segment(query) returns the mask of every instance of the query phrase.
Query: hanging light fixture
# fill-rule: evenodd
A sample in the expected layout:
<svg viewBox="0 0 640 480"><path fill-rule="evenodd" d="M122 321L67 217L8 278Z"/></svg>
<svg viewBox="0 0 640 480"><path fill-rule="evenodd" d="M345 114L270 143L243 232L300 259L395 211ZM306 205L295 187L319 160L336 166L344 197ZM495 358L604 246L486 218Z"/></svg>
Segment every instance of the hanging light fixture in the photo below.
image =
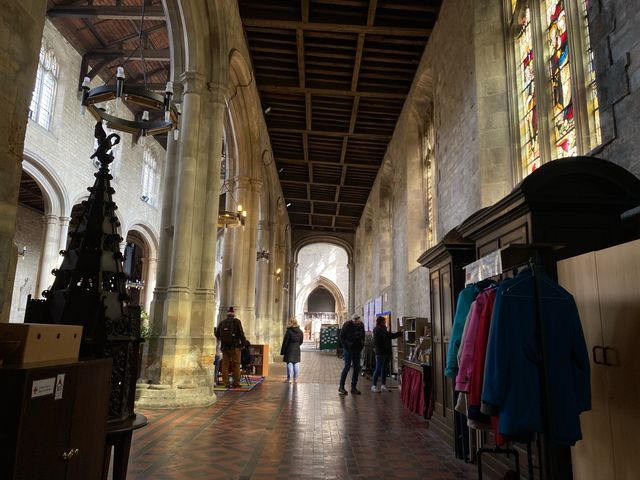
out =
<svg viewBox="0 0 640 480"><path fill-rule="evenodd" d="M225 181L222 187L222 192L219 197L218 227L231 228L240 226L244 227L247 215L247 211L243 209L242 205L238 204L235 211L227 210L227 203L226 199L228 193L232 203L236 203Z"/></svg>
<svg viewBox="0 0 640 480"><path fill-rule="evenodd" d="M139 38L139 48L142 64L144 86L125 84L125 73L123 65L127 62L128 58L116 69L116 84L106 85L90 88L90 78L85 76L82 85L82 107L90 112L97 121L104 121L107 128L128 133L142 137L161 134L173 131L175 141L178 137L180 106L173 101L173 82L167 82L163 96L147 88L147 79L142 36L143 31L145 2L143 2ZM136 105L144 109L140 119L129 120L119 116L120 107L123 103ZM98 105L112 100L116 102L116 110L113 114L107 113L107 109ZM162 114L151 117L150 112L162 112Z"/></svg>

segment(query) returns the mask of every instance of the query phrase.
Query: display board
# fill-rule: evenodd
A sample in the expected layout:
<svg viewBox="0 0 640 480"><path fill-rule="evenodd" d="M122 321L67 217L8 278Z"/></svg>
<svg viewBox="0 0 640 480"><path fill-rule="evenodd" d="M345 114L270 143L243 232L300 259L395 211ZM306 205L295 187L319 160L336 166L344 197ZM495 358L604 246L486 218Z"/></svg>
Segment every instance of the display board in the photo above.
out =
<svg viewBox="0 0 640 480"><path fill-rule="evenodd" d="M320 332L320 350L336 350L338 346L338 324L334 325L322 325Z"/></svg>

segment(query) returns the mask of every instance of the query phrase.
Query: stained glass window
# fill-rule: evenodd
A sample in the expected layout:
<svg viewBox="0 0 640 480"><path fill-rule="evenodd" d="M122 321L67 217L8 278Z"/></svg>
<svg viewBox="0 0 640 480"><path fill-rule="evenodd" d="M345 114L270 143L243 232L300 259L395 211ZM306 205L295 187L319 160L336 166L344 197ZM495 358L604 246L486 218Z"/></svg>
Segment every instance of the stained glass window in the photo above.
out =
<svg viewBox="0 0 640 480"><path fill-rule="evenodd" d="M518 122L520 169L523 178L543 163L559 158L586 153L600 143L599 111L592 56L589 42L587 18L588 0L510 0L506 4L512 11L508 28L512 35L514 62L514 83Z"/></svg>
<svg viewBox="0 0 640 480"><path fill-rule="evenodd" d="M565 8L562 0L546 2L547 45L549 54L548 60L549 76L551 93L552 113L551 111L555 149L551 152L552 158L558 158L576 155L577 151L574 112L572 100L572 91L570 65L570 51L569 47L567 18Z"/></svg>
<svg viewBox="0 0 640 480"><path fill-rule="evenodd" d="M520 145L521 151L523 172L530 173L538 167L540 162L540 151L538 141L538 123L536 103L534 57L531 30L530 10L527 5L519 16L516 37L516 57L519 63L517 77L519 96Z"/></svg>
<svg viewBox="0 0 640 480"><path fill-rule="evenodd" d="M601 144L601 135L599 111L599 105L595 77L593 53L591 46L588 27L588 18L587 13L589 4L589 0L583 0L581 3L582 9L581 14L582 26L584 34L584 43L588 55L585 75L586 79L587 107L587 112L590 118L590 138L588 144L589 149Z"/></svg>
<svg viewBox="0 0 640 480"><path fill-rule="evenodd" d="M29 109L29 117L45 128L49 129L52 115L59 70L58 62L52 49L50 49L43 40L41 46L35 85Z"/></svg>

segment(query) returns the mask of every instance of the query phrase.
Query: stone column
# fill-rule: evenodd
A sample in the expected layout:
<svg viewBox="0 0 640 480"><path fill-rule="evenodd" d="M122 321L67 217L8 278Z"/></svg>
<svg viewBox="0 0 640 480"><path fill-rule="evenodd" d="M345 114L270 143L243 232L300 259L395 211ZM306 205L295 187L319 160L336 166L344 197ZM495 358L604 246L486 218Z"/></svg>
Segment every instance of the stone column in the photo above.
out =
<svg viewBox="0 0 640 480"><path fill-rule="evenodd" d="M69 225L72 217L61 216L63 217L59 217L59 242L58 251L65 250L67 245L68 239L68 233ZM61 259L60 262L61 264Z"/></svg>
<svg viewBox="0 0 640 480"><path fill-rule="evenodd" d="M258 327L257 342L262 343L269 342L269 334L270 330L268 310L269 288L269 270L270 260L264 259L257 259L256 262L256 323ZM261 219L258 224L258 245L262 248L266 249L270 235L266 226L267 222ZM268 249L269 254L272 251Z"/></svg>
<svg viewBox="0 0 640 480"><path fill-rule="evenodd" d="M28 119L28 109L35 81L39 53L47 5L46 0L24 0L19 2L4 2L0 11L0 39L0 56L2 64L0 78L0 101L3 107L3 113L0 117L0 189L0 277L0 322L8 322L18 253L13 242L17 215L17 201L22 168L21 164L23 153L25 132Z"/></svg>
<svg viewBox="0 0 640 480"><path fill-rule="evenodd" d="M246 209L248 213L245 229L245 248L242 253L245 260L245 269L246 275L244 285L245 296L243 318L242 318L252 335L255 343L261 343L257 340L261 334L261 327L257 326L255 309L256 301L255 297L256 287L256 262L255 264L258 227L260 190L262 186L262 181L258 179L251 179L247 200L247 205Z"/></svg>
<svg viewBox="0 0 640 480"><path fill-rule="evenodd" d="M43 241L40 260L38 280L35 291L36 296L40 297L43 291L49 289L55 278L51 273L53 269L58 268L59 252L59 245L60 241L59 236L60 232L59 227L59 218L55 215L48 214L43 216L44 229Z"/></svg>
<svg viewBox="0 0 640 480"><path fill-rule="evenodd" d="M183 85L181 131L177 146L169 143L168 156L175 156L175 163L169 160L167 166L167 183L173 181L174 187L165 193L166 203L163 207L158 280L153 307L153 334L150 340L146 374L153 383L149 390L139 395L139 405L163 407L205 405L216 401L212 392L214 341L213 335L215 250L220 157L210 153L221 149L226 89L209 85L206 89L204 76L196 72L186 72L180 77ZM151 394L154 389L163 391L160 397Z"/></svg>
<svg viewBox="0 0 640 480"><path fill-rule="evenodd" d="M348 310L348 314L347 318L350 318L353 313L355 313L355 269L354 264L350 261L347 266L349 273L349 289Z"/></svg>
<svg viewBox="0 0 640 480"><path fill-rule="evenodd" d="M143 258L141 259L143 266L143 279L144 283L143 294L140 303L147 313L150 311L152 298L156 283L157 267L157 258Z"/></svg>

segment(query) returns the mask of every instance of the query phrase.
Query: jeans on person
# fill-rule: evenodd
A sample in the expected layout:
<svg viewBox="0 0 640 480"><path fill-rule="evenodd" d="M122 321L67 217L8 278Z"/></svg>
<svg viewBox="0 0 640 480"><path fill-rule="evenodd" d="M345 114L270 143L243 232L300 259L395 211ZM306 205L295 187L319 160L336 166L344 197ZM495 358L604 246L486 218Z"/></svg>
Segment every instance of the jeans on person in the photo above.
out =
<svg viewBox="0 0 640 480"><path fill-rule="evenodd" d="M387 371L387 367L390 356L388 355L376 355L376 365L372 380L373 387L377 385L377 381L380 376L381 379L381 385L385 385L386 381Z"/></svg>
<svg viewBox="0 0 640 480"><path fill-rule="evenodd" d="M345 349L343 353L344 367L341 374L340 381L340 387L344 387L347 376L352 363L353 365L353 369L351 381L351 386L352 388L356 387L360 370L360 364L361 350L354 350L350 351Z"/></svg>
<svg viewBox="0 0 640 480"><path fill-rule="evenodd" d="M299 362L288 362L287 365L287 379L289 380L294 379L292 380L297 380L299 372Z"/></svg>

